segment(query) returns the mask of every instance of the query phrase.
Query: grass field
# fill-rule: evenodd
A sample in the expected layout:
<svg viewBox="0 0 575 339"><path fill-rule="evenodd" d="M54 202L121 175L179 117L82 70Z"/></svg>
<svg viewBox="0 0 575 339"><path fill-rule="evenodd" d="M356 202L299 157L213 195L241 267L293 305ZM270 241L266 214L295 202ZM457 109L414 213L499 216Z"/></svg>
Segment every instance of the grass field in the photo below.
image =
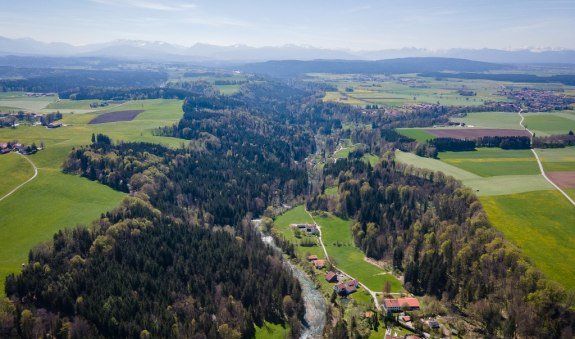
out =
<svg viewBox="0 0 575 339"><path fill-rule="evenodd" d="M57 170L51 169L41 169L37 178L0 203L0 257L0 285L3 293L4 277L9 273L17 271L22 263L26 262L29 249L41 242L51 239L53 234L60 229L90 222L117 205L125 195L101 184L77 176L64 174Z"/></svg>
<svg viewBox="0 0 575 339"><path fill-rule="evenodd" d="M56 230L82 223L86 223L97 218L101 213L111 209L119 203L124 195L96 182L92 182L76 176L62 174L60 167L72 148L90 144L91 133L103 133L108 135L114 140L154 142L173 147L181 145L181 139L153 136L152 129L176 123L182 114L181 106L182 102L178 100L146 100L126 103L122 106L128 109L141 109L146 110L131 121L88 125L91 119L101 113L73 114L65 114L63 121L72 125L50 130L39 126L20 126L14 129L0 129L0 141L17 140L25 144L44 143L46 149L30 157L39 169L39 176L16 193L0 203L0 247L0 280L3 284L5 274L15 271L25 259L30 248L39 242L50 239ZM101 112L111 111L116 108L109 108ZM8 158L1 157L0 162Z"/></svg>
<svg viewBox="0 0 575 339"><path fill-rule="evenodd" d="M530 150L504 150L497 148L479 148L475 151L465 152L441 152L439 155L440 160L465 170L483 177L506 175L535 175L540 173L536 159Z"/></svg>
<svg viewBox="0 0 575 339"><path fill-rule="evenodd" d="M57 96L45 97L28 97L25 93L21 92L7 92L0 96L0 107L13 108L25 111L33 112L39 111L57 100Z"/></svg>
<svg viewBox="0 0 575 339"><path fill-rule="evenodd" d="M13 189L33 176L34 171L31 165L20 155L13 153L2 155L0 155L0 197L2 197Z"/></svg>
<svg viewBox="0 0 575 339"><path fill-rule="evenodd" d="M346 148L340 149L333 154L334 158L342 159L346 159L348 157L349 153L355 150L355 147L351 146Z"/></svg>
<svg viewBox="0 0 575 339"><path fill-rule="evenodd" d="M425 142L428 140L434 139L435 137L434 135L422 129L416 128L400 128L395 130L400 134L413 139L419 142Z"/></svg>
<svg viewBox="0 0 575 339"><path fill-rule="evenodd" d="M556 191L544 191L520 194L485 197L481 197L481 201L492 224L504 234L506 238L519 246L534 262L538 268L542 270L547 277L560 283L570 289L575 289L575 227L575 208Z"/></svg>
<svg viewBox="0 0 575 339"><path fill-rule="evenodd" d="M324 258L325 255L318 241L316 236L304 236L314 240L317 246L307 247L299 246L300 241L294 235L293 231L289 225L295 223L313 223L312 218L307 214L303 205L299 205L277 217L274 221L274 228L287 239L296 245L295 249L298 256L303 259L310 254L316 255L320 258Z"/></svg>
<svg viewBox="0 0 575 339"><path fill-rule="evenodd" d="M570 131L575 131L575 116L572 120L564 116L566 115L561 116L554 113L529 113L525 115L525 125L537 135L543 135L566 134Z"/></svg>
<svg viewBox="0 0 575 339"><path fill-rule="evenodd" d="M382 291L386 281L390 281L392 288L392 292L401 292L402 288L401 284L393 275L385 273L383 270L365 261L365 254L358 248L354 245L350 227L351 221L345 220L331 215L326 217L315 217L317 223L321 226L323 242L330 256L337 266L349 274L353 276L372 290L377 292Z"/></svg>
<svg viewBox="0 0 575 339"><path fill-rule="evenodd" d="M567 148L547 149L535 149L540 158L543 163L544 169L551 172L556 171L575 171L575 147L565 147Z"/></svg>
<svg viewBox="0 0 575 339"><path fill-rule="evenodd" d="M255 336L256 339L280 339L289 338L290 331L290 327L286 325L285 327L279 324L275 324L267 322L266 321L262 327L255 327L256 331Z"/></svg>
<svg viewBox="0 0 575 339"><path fill-rule="evenodd" d="M335 264L347 273L355 277L371 289L375 291L381 291L386 281L390 281L392 285L392 292L398 292L402 291L401 283L392 275L369 263L364 260L365 256L363 252L354 245L351 233L350 222L333 216L327 217L315 217L316 221L321 226L324 244L331 259L335 261ZM313 223L313 221L306 212L302 204L277 217L274 222L274 227L290 241L295 242L296 240L289 225L293 223ZM314 254L321 258L326 257L320 245L309 247L295 246L298 257L303 258L310 254ZM366 299L366 297L356 293L353 298Z"/></svg>
<svg viewBox="0 0 575 339"><path fill-rule="evenodd" d="M221 94L227 95L231 95L237 93L240 89L241 85L216 85L215 87L219 90Z"/></svg>
<svg viewBox="0 0 575 339"><path fill-rule="evenodd" d="M463 123L469 126L480 128L522 129L519 124L520 118L518 114L513 112L479 112L477 113L468 113L465 117L459 118L451 118L450 120L454 122Z"/></svg>
<svg viewBox="0 0 575 339"><path fill-rule="evenodd" d="M463 182L463 184L469 187L479 196L485 196L502 195L544 190L549 190L554 188L540 175L504 175L488 177L482 177L477 174L473 173L439 160L420 157L411 153L396 151L396 158L398 162L403 163L417 167L436 171L440 171Z"/></svg>

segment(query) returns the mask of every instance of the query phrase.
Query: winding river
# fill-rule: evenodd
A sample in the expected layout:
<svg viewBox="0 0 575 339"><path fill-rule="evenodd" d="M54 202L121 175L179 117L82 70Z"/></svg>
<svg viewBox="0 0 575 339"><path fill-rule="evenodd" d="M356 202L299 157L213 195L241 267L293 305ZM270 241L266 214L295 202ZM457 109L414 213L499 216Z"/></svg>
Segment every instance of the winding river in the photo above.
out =
<svg viewBox="0 0 575 339"><path fill-rule="evenodd" d="M322 338L322 335L326 320L326 303L324 298L320 291L316 289L315 285L302 270L287 260L282 260L285 267L291 271L294 276L298 279L302 289L302 294L305 303L304 330L300 338L310 339L315 338ZM266 236L262 234L262 240L274 249L279 253L282 253L281 249L275 244L274 239L270 236Z"/></svg>

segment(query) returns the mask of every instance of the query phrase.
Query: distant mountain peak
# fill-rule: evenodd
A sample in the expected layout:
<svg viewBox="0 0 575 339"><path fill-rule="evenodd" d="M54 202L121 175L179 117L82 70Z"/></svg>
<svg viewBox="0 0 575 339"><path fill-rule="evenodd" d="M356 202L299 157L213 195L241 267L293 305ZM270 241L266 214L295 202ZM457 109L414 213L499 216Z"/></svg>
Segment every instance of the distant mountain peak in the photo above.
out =
<svg viewBox="0 0 575 339"><path fill-rule="evenodd" d="M406 47L398 49L355 51L340 49L321 48L309 45L289 44L278 46L271 46L255 47L243 44L237 44L226 46L198 42L187 47L162 41L155 41L120 39L104 43L99 43L77 46L60 42L45 43L29 38L12 39L0 36L0 55L49 56L101 56L138 59L152 59L160 61L190 61L207 60L239 63L272 60L315 60L319 59L364 60L375 60L412 57L449 57L499 63L562 63L571 64L575 63L575 51L556 48L530 48L510 51L506 50L485 48L479 49L465 49L461 48L442 50L431 50L414 47Z"/></svg>

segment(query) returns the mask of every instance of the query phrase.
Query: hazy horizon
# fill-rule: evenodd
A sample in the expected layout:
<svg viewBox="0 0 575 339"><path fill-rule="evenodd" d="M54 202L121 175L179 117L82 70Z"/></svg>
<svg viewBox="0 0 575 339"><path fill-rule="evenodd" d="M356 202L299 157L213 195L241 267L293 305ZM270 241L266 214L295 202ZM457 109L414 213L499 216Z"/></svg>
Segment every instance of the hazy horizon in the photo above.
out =
<svg viewBox="0 0 575 339"><path fill-rule="evenodd" d="M575 40L569 34L575 30L575 1L522 1L514 0L492 4L474 1L436 1L432 3L420 0L397 3L390 1L364 1L357 3L338 1L293 2L289 3L254 1L247 3L240 1L223 1L216 3L201 0L195 1L169 0L156 1L142 0L87 0L83 1L57 0L46 3L36 0L21 3L6 3L0 16L3 26L0 35L10 38L30 38L44 42L62 42L78 46L120 40L160 41L188 47L197 43L204 43L223 46L242 45L257 47L293 45L356 51L390 49L415 48L435 51L456 48L482 49L487 48L508 50L531 49L575 49Z"/></svg>

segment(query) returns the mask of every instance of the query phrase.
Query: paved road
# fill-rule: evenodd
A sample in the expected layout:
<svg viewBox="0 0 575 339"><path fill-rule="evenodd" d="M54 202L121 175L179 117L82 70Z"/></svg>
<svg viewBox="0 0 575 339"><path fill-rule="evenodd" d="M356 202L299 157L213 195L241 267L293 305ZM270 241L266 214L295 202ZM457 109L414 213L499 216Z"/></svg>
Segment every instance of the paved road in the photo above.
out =
<svg viewBox="0 0 575 339"><path fill-rule="evenodd" d="M564 191L549 178L546 174L544 170L543 165L538 155L534 149L532 148L531 150L535 157L538 163L539 168L543 177L553 186L574 206L575 206L575 201ZM518 113L521 118L520 122L520 126L530 133L533 138L534 134L534 133L524 126L524 117L522 113L523 111L521 108Z"/></svg>
<svg viewBox="0 0 575 339"><path fill-rule="evenodd" d="M34 169L34 175L29 179L15 188L11 191L2 197L1 196L0 201L4 200L24 186L37 177L38 173L38 169L34 163L27 157L19 153L16 153L28 161Z"/></svg>
<svg viewBox="0 0 575 339"><path fill-rule="evenodd" d="M367 292L369 292L373 299L377 310L381 310L381 305L380 307L379 301L377 297L377 293L370 289L360 281L356 279L336 266L332 263L322 239L322 234L321 227L315 220L310 212L306 208L306 212L317 226L319 233L319 238L320 244L324 252L326 258L331 265L343 274L349 278L358 281L359 285L363 287Z"/></svg>

